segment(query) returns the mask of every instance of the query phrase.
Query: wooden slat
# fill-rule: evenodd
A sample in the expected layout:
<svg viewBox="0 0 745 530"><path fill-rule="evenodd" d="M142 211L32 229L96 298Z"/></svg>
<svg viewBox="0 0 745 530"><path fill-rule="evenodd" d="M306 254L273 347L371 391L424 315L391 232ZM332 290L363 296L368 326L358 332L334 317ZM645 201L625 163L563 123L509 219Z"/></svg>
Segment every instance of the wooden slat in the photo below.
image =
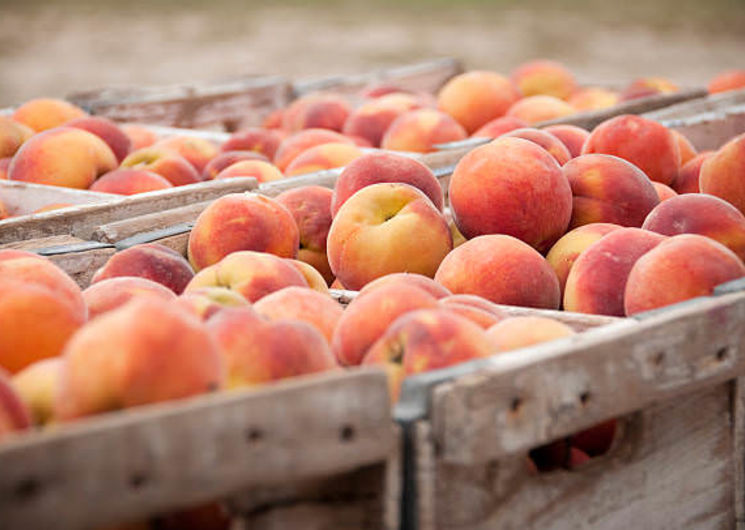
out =
<svg viewBox="0 0 745 530"><path fill-rule="evenodd" d="M4 529L93 527L146 517L151 514L208 501L245 488L257 488L350 472L368 465L384 462L395 448L394 431L390 422L387 383L382 371L358 371L292 379L254 391L237 391L116 413L54 429L49 432L8 438L0 448L0 509Z"/></svg>
<svg viewBox="0 0 745 530"><path fill-rule="evenodd" d="M733 137L745 133L745 103L739 105L690 117L685 119L667 120L661 122L684 135L699 151L708 150L716 150Z"/></svg>
<svg viewBox="0 0 745 530"><path fill-rule="evenodd" d="M705 113L721 111L734 106L745 104L745 89L732 91L711 95L701 98L672 105L652 111L646 112L643 116L659 121L669 121L687 118Z"/></svg>
<svg viewBox="0 0 745 530"><path fill-rule="evenodd" d="M693 300L668 309L639 322L624 321L548 344L497 355L481 363L475 372L435 388L431 415L434 432L443 460L455 463L481 462L521 451L585 428L605 419L638 410L656 401L732 379L745 370L745 292Z"/></svg>
<svg viewBox="0 0 745 530"><path fill-rule="evenodd" d="M23 216L27 220L29 215L40 208L56 203L68 203L74 205L92 204L108 202L115 200L119 200L122 196L111 194L94 192L54 186L36 184L17 181L0 180L0 202L6 206L9 213L14 216ZM0 232L4 225L11 221L5 220L0 222ZM16 217L13 221L19 221Z"/></svg>

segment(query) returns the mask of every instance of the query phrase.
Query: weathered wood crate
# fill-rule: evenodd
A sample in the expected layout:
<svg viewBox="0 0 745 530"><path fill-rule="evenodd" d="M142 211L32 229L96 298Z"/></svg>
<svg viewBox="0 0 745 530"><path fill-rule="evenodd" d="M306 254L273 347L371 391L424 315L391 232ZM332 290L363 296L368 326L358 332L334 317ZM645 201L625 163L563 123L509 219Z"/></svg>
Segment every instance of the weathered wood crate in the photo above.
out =
<svg viewBox="0 0 745 530"><path fill-rule="evenodd" d="M745 409L739 377L745 372L745 281L739 280L719 287L716 294L603 326L569 338L407 379L395 414L405 433L403 528L431 529L630 528L742 528L745 503L743 458ZM612 418L622 418L611 451L575 469L535 474L526 466L527 451Z"/></svg>
<svg viewBox="0 0 745 530"><path fill-rule="evenodd" d="M121 197L113 194L96 192L14 181L0 180L0 201L7 209L9 214L13 216L27 216L44 207L54 204L67 204L74 205L97 204L110 201Z"/></svg>
<svg viewBox="0 0 745 530"><path fill-rule="evenodd" d="M112 413L37 433L22 434L4 441L0 448L0 524L4 530L93 528L139 520L155 515L225 498L249 529L290 528L356 530L398 529L400 468L398 431L391 419L387 384L383 372L367 370L350 371L291 379L250 391L234 391Z"/></svg>

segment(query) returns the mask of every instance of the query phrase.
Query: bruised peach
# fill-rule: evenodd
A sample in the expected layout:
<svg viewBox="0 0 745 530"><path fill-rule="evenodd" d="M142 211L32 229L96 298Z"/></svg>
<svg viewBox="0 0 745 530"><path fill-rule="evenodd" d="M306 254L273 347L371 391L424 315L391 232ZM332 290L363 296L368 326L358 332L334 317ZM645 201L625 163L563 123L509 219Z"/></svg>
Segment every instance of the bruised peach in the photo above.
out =
<svg viewBox="0 0 745 530"><path fill-rule="evenodd" d="M425 108L409 111L401 115L393 121L385 133L381 142L381 147L388 150L426 153L434 151L436 145L466 139L468 134L459 123L447 114L439 110Z"/></svg>

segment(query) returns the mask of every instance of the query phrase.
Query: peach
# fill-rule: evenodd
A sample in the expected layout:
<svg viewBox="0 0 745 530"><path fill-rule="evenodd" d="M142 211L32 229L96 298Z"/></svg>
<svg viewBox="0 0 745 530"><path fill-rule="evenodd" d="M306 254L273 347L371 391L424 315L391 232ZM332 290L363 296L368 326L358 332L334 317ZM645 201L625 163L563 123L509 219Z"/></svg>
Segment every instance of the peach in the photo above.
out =
<svg viewBox="0 0 745 530"><path fill-rule="evenodd" d="M564 309L568 311L613 316L624 316L624 291L630 271L638 259L662 242L666 237L656 233L636 228L622 228L611 232L589 247L577 258L568 275L564 295Z"/></svg>
<svg viewBox="0 0 745 530"><path fill-rule="evenodd" d="M745 216L736 208L729 203L715 196L703 194L684 194L670 199L659 205L650 212L641 228L669 236L687 233L707 236L726 246L742 260L745 260Z"/></svg>
<svg viewBox="0 0 745 530"><path fill-rule="evenodd" d="M333 193L330 189L317 186L303 186L282 192L274 199L290 211L298 228L299 234L299 247L297 259L311 265L316 268L328 284L332 283L334 276L329 265L326 251L328 234L331 224L331 206Z"/></svg>
<svg viewBox="0 0 745 530"><path fill-rule="evenodd" d="M334 290L348 290L343 285L338 278L334 278L334 280L329 287L329 289Z"/></svg>
<svg viewBox="0 0 745 530"><path fill-rule="evenodd" d="M280 170L284 172L289 164L299 155L304 151L315 146L327 143L346 143L351 145L355 144L352 140L334 131L323 129L305 129L286 138L281 142L274 156L273 162Z"/></svg>
<svg viewBox="0 0 745 530"><path fill-rule="evenodd" d="M51 98L39 98L30 100L24 103L15 110L12 116L14 120L27 126L37 132L41 132L53 128L60 126L74 119L87 116L86 112L82 109L70 103L63 100Z"/></svg>
<svg viewBox="0 0 745 530"><path fill-rule="evenodd" d="M132 149L132 143L130 139L122 129L114 122L106 118L90 116L90 117L77 118L66 123L66 126L82 129L92 133L99 137L107 144L114 154L120 164Z"/></svg>
<svg viewBox="0 0 745 530"><path fill-rule="evenodd" d="M443 368L464 362L489 356L493 351L493 347L484 330L471 321L445 308L422 309L406 313L393 322L372 346L364 358L362 365L386 365L393 401L397 400L399 392L398 387L405 376Z"/></svg>
<svg viewBox="0 0 745 530"><path fill-rule="evenodd" d="M83 291L83 298L88 308L90 319L119 307L135 297L153 297L168 301L176 300L176 296L172 290L161 284L143 277L123 276L105 279L94 283Z"/></svg>
<svg viewBox="0 0 745 530"><path fill-rule="evenodd" d="M671 132L674 136L679 148L681 158L680 163L681 167L691 160L697 156L698 152L689 140L681 133L671 128Z"/></svg>
<svg viewBox="0 0 745 530"><path fill-rule="evenodd" d="M316 328L306 322L292 319L283 319L271 321L264 320L250 307L224 309L212 317L207 323L207 327L216 341L228 370L228 388L234 388L257 385L286 378L332 370L338 367L325 338Z"/></svg>
<svg viewBox="0 0 745 530"><path fill-rule="evenodd" d="M7 157L3 158L0 158L0 180L8 179L8 172L10 164L12 160L12 157Z"/></svg>
<svg viewBox="0 0 745 530"><path fill-rule="evenodd" d="M409 111L402 114L394 120L386 131L381 142L381 148L389 150L427 153L436 150L434 145L467 139L467 133L460 124L446 113L433 109L426 108Z"/></svg>
<svg viewBox="0 0 745 530"><path fill-rule="evenodd" d="M326 129L340 132L352 110L350 106L341 96L330 95L311 95L297 99L287 108L283 116L282 128L288 131L293 132L311 128Z"/></svg>
<svg viewBox="0 0 745 530"><path fill-rule="evenodd" d="M676 92L680 89L673 82L665 78L657 77L646 77L633 80L621 93L620 96L620 101L625 101L662 94Z"/></svg>
<svg viewBox="0 0 745 530"><path fill-rule="evenodd" d="M0 200L0 220L6 219L10 216L8 212L8 210L4 203Z"/></svg>
<svg viewBox="0 0 745 530"><path fill-rule="evenodd" d="M671 188L661 183L657 182L652 182L660 201L661 202L676 196L679 195Z"/></svg>
<svg viewBox="0 0 745 530"><path fill-rule="evenodd" d="M363 287L359 292L358 298L363 296L382 286L393 285L409 285L417 287L427 292L438 300L449 296L453 293L429 277L419 274L407 272L399 272L385 275L370 282Z"/></svg>
<svg viewBox="0 0 745 530"><path fill-rule="evenodd" d="M293 176L316 172L345 166L355 159L360 157L363 153L356 145L352 145L345 143L328 143L312 147L301 153L289 164L285 170L286 176Z"/></svg>
<svg viewBox="0 0 745 530"><path fill-rule="evenodd" d="M541 130L551 134L557 138L566 146L570 153L571 158L575 158L581 154L582 146L590 134L586 129L572 125L552 125Z"/></svg>
<svg viewBox="0 0 745 530"><path fill-rule="evenodd" d="M263 118L261 125L262 128L267 129L274 130L281 129L282 127L283 116L286 108L280 108L272 111Z"/></svg>
<svg viewBox="0 0 745 530"><path fill-rule="evenodd" d="M220 286L235 291L252 303L273 292L285 287L294 286L308 287L308 284L299 270L291 263L284 259L268 253L251 251L238 251L230 254L217 263L206 268L197 273L186 288L184 293L189 293L198 288Z"/></svg>
<svg viewBox="0 0 745 530"><path fill-rule="evenodd" d="M542 147L552 155L561 166L570 160L572 156L567 147L558 138L547 132L538 129L527 127L529 128L518 129L505 133L500 137L520 138L531 141Z"/></svg>
<svg viewBox="0 0 745 530"><path fill-rule="evenodd" d="M563 174L570 184L573 195L573 205L570 224L572 228L591 223L605 222L625 226L640 227L648 213L659 203L659 198L653 184L642 171L633 164L615 156L600 154L586 154L573 159L562 168Z"/></svg>
<svg viewBox="0 0 745 530"><path fill-rule="evenodd" d="M521 65L511 73L511 79L525 97L540 95L546 95L565 100L576 91L577 84L573 75L564 65L555 61L547 60L534 60Z"/></svg>
<svg viewBox="0 0 745 530"><path fill-rule="evenodd" d="M11 433L26 430L31 427L31 414L29 409L13 386L8 373L0 367L0 442Z"/></svg>
<svg viewBox="0 0 745 530"><path fill-rule="evenodd" d="M28 366L16 374L12 379L12 384L19 396L29 409L33 424L41 426L50 423L53 419L54 397L60 378L63 362L61 356L38 361Z"/></svg>
<svg viewBox="0 0 745 530"><path fill-rule="evenodd" d="M559 308L560 298L559 284L555 273L546 260L534 249L516 238L506 235L483 235L470 240L451 252L442 262L434 279L456 294L475 294L499 304L555 309Z"/></svg>
<svg viewBox="0 0 745 530"><path fill-rule="evenodd" d="M699 154L680 168L679 172L671 186L678 194L693 193L700 193L699 183L700 171L702 166L706 159L713 155L714 151L706 151Z"/></svg>
<svg viewBox="0 0 745 530"><path fill-rule="evenodd" d="M136 245L116 253L93 275L91 282L92 284L115 277L138 277L147 279L160 284L177 294L181 294L186 286L194 276L194 272L187 261L181 254L170 248L156 243L149 243Z"/></svg>
<svg viewBox="0 0 745 530"><path fill-rule="evenodd" d="M60 127L37 134L23 144L14 156L8 169L8 179L13 180L83 189L88 188L97 177L118 167L116 157L106 143L97 136L81 129Z"/></svg>
<svg viewBox="0 0 745 530"><path fill-rule="evenodd" d="M218 155L220 151L218 147L212 142L206 139L197 137L176 135L160 140L153 147L170 150L176 152L188 161L194 168L197 172L201 174L206 164Z"/></svg>
<svg viewBox="0 0 745 530"><path fill-rule="evenodd" d="M628 316L676 303L700 296L710 295L717 285L745 276L745 265L731 250L711 238L695 234L682 234L671 237L640 258L631 270L626 284L625 295L625 311Z"/></svg>
<svg viewBox="0 0 745 530"><path fill-rule="evenodd" d="M299 247L299 231L291 212L277 201L271 198L255 194L241 194L237 193L223 196L211 203L197 218L188 240L188 257L194 269L198 271L219 261L226 256L236 251L247 250L271 253L281 257L296 258Z"/></svg>
<svg viewBox="0 0 745 530"><path fill-rule="evenodd" d="M557 241L547 254L546 259L556 273L563 298L567 278L574 263L581 253L603 237L622 226L610 223L591 223L575 228L568 232Z"/></svg>
<svg viewBox="0 0 745 530"><path fill-rule="evenodd" d="M120 126L121 130L128 136L131 142L131 151L139 150L154 145L158 140L158 135L146 126L132 123L125 123Z"/></svg>
<svg viewBox="0 0 745 530"><path fill-rule="evenodd" d="M185 310L170 302L152 298L142 298L134 300L93 320L73 336L65 348L58 392L55 397L54 413L56 418L65 421L100 413L141 405L188 397L221 389L225 380L225 368L216 344L203 324Z"/></svg>
<svg viewBox="0 0 745 530"><path fill-rule="evenodd" d="M717 196L729 202L745 214L745 134L741 134L729 141L715 153L704 161L701 167L699 177L699 185L701 192Z"/></svg>
<svg viewBox="0 0 745 530"><path fill-rule="evenodd" d="M551 318L536 316L520 316L507 318L497 323L486 331L486 335L495 347L495 351L507 351L521 348L569 336L575 333L569 326Z"/></svg>
<svg viewBox="0 0 745 530"><path fill-rule="evenodd" d="M203 180L190 162L176 152L162 148L148 147L131 152L122 162L120 168L125 169L134 169L153 172L159 174L175 186L197 183Z"/></svg>
<svg viewBox="0 0 745 530"><path fill-rule="evenodd" d="M69 207L74 206L72 203L52 203L39 208L33 212L35 214Z"/></svg>
<svg viewBox="0 0 745 530"><path fill-rule="evenodd" d="M437 308L437 299L426 291L411 285L383 285L362 296L355 298L344 311L335 328L331 343L332 351L339 363L346 366L359 365L370 348L394 321L403 314L418 309Z"/></svg>
<svg viewBox="0 0 745 530"><path fill-rule="evenodd" d="M222 152L231 151L253 151L261 154L271 160L274 156L282 140L282 136L276 131L270 129L260 128L248 128L234 132L222 145L220 149Z"/></svg>
<svg viewBox="0 0 745 530"><path fill-rule="evenodd" d="M392 183L403 183L411 185L417 188L427 196L438 210L442 210L444 201L442 187L430 169L425 165L417 160L392 153L378 153L367 153L351 163L342 171L335 184L331 206L331 213L333 217L345 202L354 194L361 189L372 184L387 182Z"/></svg>
<svg viewBox="0 0 745 530"><path fill-rule="evenodd" d="M259 161L268 162L267 158L263 155L255 151L246 150L242 151L225 151L219 154L207 163L203 170L201 177L204 180L212 180L222 171L238 162L245 161Z"/></svg>
<svg viewBox="0 0 745 530"><path fill-rule="evenodd" d="M572 191L555 158L545 150L533 142L519 138L498 138L490 143L472 150L461 159L451 177L449 185L449 196L452 212L457 228L467 239L486 234L506 234L518 238L542 252L547 250L567 229L571 215L572 201Z"/></svg>
<svg viewBox="0 0 745 530"><path fill-rule="evenodd" d="M552 96L542 95L537 95L524 98L518 101L511 106L506 113L507 116L515 117L523 120L530 124L557 119L573 114L577 111L568 103Z"/></svg>
<svg viewBox="0 0 745 530"><path fill-rule="evenodd" d="M335 328L343 313L343 307L329 295L303 287L287 287L265 296L255 303L254 308L257 312L271 320L285 319L285 318L305 321L314 326L326 339L330 345Z"/></svg>
<svg viewBox="0 0 745 530"><path fill-rule="evenodd" d="M440 305L457 314L470 320L480 326L485 331L506 317L499 306L479 296L463 294L457 295L449 295L439 300Z"/></svg>
<svg viewBox="0 0 745 530"><path fill-rule="evenodd" d="M615 106L619 101L619 97L618 93L608 89L597 87L586 87L578 90L569 97L567 102L578 111L594 111L609 108Z"/></svg>
<svg viewBox="0 0 745 530"><path fill-rule="evenodd" d="M290 263L302 274L310 289L326 294L330 294L328 283L318 270L313 266L303 261L297 259L283 258Z"/></svg>
<svg viewBox="0 0 745 530"><path fill-rule="evenodd" d="M260 160L245 160L236 162L222 170L214 177L215 180L227 178L246 177L252 177L256 179L258 183L269 182L282 179L284 176L274 165L268 162Z"/></svg>
<svg viewBox="0 0 745 530"><path fill-rule="evenodd" d="M332 271L348 289L360 289L367 283L386 274L397 272L413 272L432 277L442 260L452 248L452 239L446 220L424 193L411 185L400 183L378 183L369 185L359 190L346 201L333 218L327 241L327 253Z"/></svg>
<svg viewBox="0 0 745 530"><path fill-rule="evenodd" d="M89 189L92 191L125 195L130 195L172 188L174 186L166 178L154 172L138 169L116 169L103 175L92 184Z"/></svg>
<svg viewBox="0 0 745 530"><path fill-rule="evenodd" d="M501 116L503 117L496 118L488 122L471 134L471 137L497 138L503 134L514 130L529 127L529 124L525 121L518 118L507 116Z"/></svg>
<svg viewBox="0 0 745 530"><path fill-rule="evenodd" d="M177 304L186 309L205 322L213 315L225 307L237 307L249 305L249 302L239 293L228 288L213 286L215 287L207 287L195 288L183 294L178 297Z"/></svg>
<svg viewBox="0 0 745 530"><path fill-rule="evenodd" d="M582 154L598 153L614 155L631 162L643 171L651 180L670 185L676 178L680 164L680 150L676 140L671 131L659 123L639 116L631 115L621 115L604 121L593 130L583 146Z"/></svg>
<svg viewBox="0 0 745 530"><path fill-rule="evenodd" d="M438 108L451 116L462 125L468 133L472 133L488 122L504 115L510 106L520 98L520 93L509 79L494 72L484 71L471 71L456 76L449 80L438 93L437 102Z"/></svg>
<svg viewBox="0 0 745 530"><path fill-rule="evenodd" d="M422 106L414 95L400 93L393 93L364 103L356 109L352 111L344 125L343 131L344 135L361 137L369 141L372 147L379 147L384 134L392 122L402 114L408 111L416 109Z"/></svg>
<svg viewBox="0 0 745 530"><path fill-rule="evenodd" d="M0 115L0 158L12 157L24 142L34 135L34 131L28 127L20 123L13 120L9 117Z"/></svg>
<svg viewBox="0 0 745 530"><path fill-rule="evenodd" d="M734 69L721 72L714 76L707 85L707 89L710 94L719 93L732 90L736 90L745 88L745 70L738 70Z"/></svg>

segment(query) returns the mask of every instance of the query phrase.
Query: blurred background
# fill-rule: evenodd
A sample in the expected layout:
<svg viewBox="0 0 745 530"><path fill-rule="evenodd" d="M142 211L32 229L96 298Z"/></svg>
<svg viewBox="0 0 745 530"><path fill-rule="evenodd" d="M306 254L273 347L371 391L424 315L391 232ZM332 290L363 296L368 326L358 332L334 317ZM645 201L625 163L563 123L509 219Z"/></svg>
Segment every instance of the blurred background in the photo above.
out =
<svg viewBox="0 0 745 530"><path fill-rule="evenodd" d="M0 105L11 105L39 95L62 96L71 92L115 85L173 84L226 79L247 74L279 74L295 78L334 73L352 73L444 56L463 58L467 68L491 69L507 74L521 62L542 56L564 62L584 82L626 82L637 76L665 76L683 86L701 86L722 69L745 66L745 0L629 0L614 3L597 0L577 0L568 2L488 0L386 0L372 5L364 1L297 1L177 0L143 1L97 0L0 0Z"/></svg>

